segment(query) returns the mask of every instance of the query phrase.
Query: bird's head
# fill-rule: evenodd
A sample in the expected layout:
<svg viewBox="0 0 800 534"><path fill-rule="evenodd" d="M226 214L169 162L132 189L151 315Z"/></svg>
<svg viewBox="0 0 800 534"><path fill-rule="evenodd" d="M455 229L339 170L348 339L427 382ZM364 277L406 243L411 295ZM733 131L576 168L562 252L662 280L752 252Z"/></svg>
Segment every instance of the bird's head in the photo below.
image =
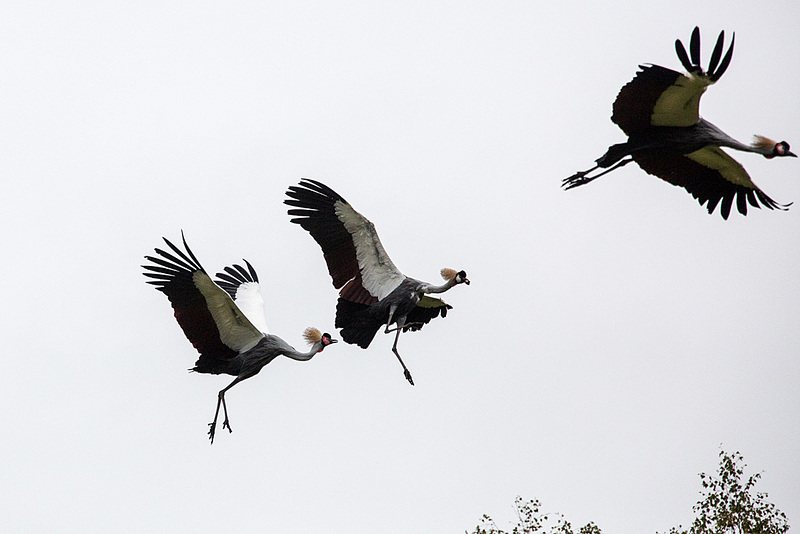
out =
<svg viewBox="0 0 800 534"><path fill-rule="evenodd" d="M468 280L466 272L462 270L458 271L450 268L443 268L441 271L441 276L448 282L452 281L456 285L463 283L469 285L470 281Z"/></svg>
<svg viewBox="0 0 800 534"><path fill-rule="evenodd" d="M791 152L789 144L785 141L781 141L775 145L774 150L773 148L774 156L780 157L784 156L793 157L797 157L797 155Z"/></svg>
<svg viewBox="0 0 800 534"><path fill-rule="evenodd" d="M798 156L790 151L790 146L786 141L776 142L763 136L755 135L752 146L759 149L766 159L771 159L775 157L796 157Z"/></svg>
<svg viewBox="0 0 800 534"><path fill-rule="evenodd" d="M330 334L326 333L321 333L317 328L309 327L304 331L303 336L309 345L320 344L319 353L327 346L337 342L337 340L332 338Z"/></svg>

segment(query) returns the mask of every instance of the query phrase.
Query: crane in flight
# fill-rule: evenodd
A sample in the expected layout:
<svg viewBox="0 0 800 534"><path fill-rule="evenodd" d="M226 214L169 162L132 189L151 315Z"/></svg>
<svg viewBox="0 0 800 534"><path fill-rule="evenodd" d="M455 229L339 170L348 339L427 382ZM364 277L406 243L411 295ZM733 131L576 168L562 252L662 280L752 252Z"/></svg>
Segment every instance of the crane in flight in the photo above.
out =
<svg viewBox="0 0 800 534"><path fill-rule="evenodd" d="M689 54L680 40L675 41L677 55L688 73L684 74L656 65L640 65L641 71L621 89L613 105L612 120L629 136L626 142L612 145L590 170L578 172L563 180L562 185L566 190L583 185L633 161L645 171L687 191L711 214L719 204L722 218L728 219L734 199L739 212L746 216L748 203L757 209L762 205L770 209L786 210L790 204L784 205L777 203L756 186L743 166L726 153L721 147L760 154L769 159L776 157L796 157L786 141L776 142L757 134L749 145L734 139L709 122L699 117L699 101L706 89L717 81L727 69L731 61L735 36L723 58L724 31L720 33L705 72L700 65L700 28L695 27L691 36ZM598 169L605 169L594 175L588 174Z"/></svg>
<svg viewBox="0 0 800 534"><path fill-rule="evenodd" d="M384 333L396 332L392 350L402 366L405 377L412 386L413 380L397 349L400 332L417 331L437 316L445 317L451 306L430 294L442 293L457 285L470 283L465 272L447 268L440 270L445 284L435 285L406 276L396 267L384 249L373 224L358 212L341 196L323 183L303 178L298 185L289 187L284 203L295 208L287 210L291 220L309 232L322 249L334 287L340 291L336 309L335 327L340 328L343 341L366 349L382 325L386 325Z"/></svg>
<svg viewBox="0 0 800 534"><path fill-rule="evenodd" d="M229 385L219 391L214 420L209 425L209 437L213 445L220 404L224 413L223 429L231 430L224 394L238 383L258 374L263 367L280 355L299 361L307 361L336 340L314 328L307 328L303 334L305 339L311 346L308 352L299 352L278 336L267 334L264 305L256 270L244 259L247 268L234 264L216 275L217 281L212 280L190 249L182 233L184 251L165 238L165 242L171 251L155 248L156 256L145 256L144 275L152 280L146 281L166 295L174 310L175 317L186 336L201 355L190 371L211 374L227 374L236 377Z"/></svg>

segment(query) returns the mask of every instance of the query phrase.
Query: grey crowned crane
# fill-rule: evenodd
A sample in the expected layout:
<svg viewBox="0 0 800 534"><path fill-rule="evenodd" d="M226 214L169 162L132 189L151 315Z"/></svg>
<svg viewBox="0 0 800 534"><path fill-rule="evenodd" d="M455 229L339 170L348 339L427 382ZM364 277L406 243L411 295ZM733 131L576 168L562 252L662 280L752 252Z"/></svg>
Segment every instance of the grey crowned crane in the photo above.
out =
<svg viewBox="0 0 800 534"><path fill-rule="evenodd" d="M289 187L285 204L298 208L288 210L288 214L295 217L290 221L298 224L310 233L322 249L334 287L341 290L337 304L335 326L340 329L343 341L366 349L382 325L386 324L385 333L396 332L392 349L403 368L405 377L412 386L413 380L397 349L400 332L417 331L437 316L445 317L450 306L440 299L427 295L442 293L457 285L470 283L465 272L446 268L440 272L446 283L435 285L408 277L397 268L384 250L373 224L352 208L346 200L323 183L303 178L298 185Z"/></svg>
<svg viewBox="0 0 800 534"><path fill-rule="evenodd" d="M748 203L757 209L762 205L770 209L786 210L790 204L783 205L774 201L755 185L744 168L720 148L724 147L761 154L767 158L795 156L786 141L776 142L761 136L754 136L754 142L750 145L739 142L699 116L699 100L708 87L719 79L729 66L732 57L735 35L726 54L722 57L724 31L720 33L705 73L700 65L700 29L696 27L691 35L689 56L680 40L675 41L676 52L688 75L655 65L640 65L641 71L621 89L613 105L612 119L628 136L627 142L612 145L593 168L575 174L563 180L563 188L569 189L585 184L634 160L645 171L674 185L684 187L711 214L719 203L722 218L728 218L734 198L739 212L746 216ZM597 169L607 169L592 176L588 174Z"/></svg>
<svg viewBox="0 0 800 534"><path fill-rule="evenodd" d="M246 268L235 264L216 276L216 282L206 273L182 236L185 253L164 237L172 253L156 248L156 256L144 256L151 263L141 266L147 271L142 274L153 279L147 282L166 295L173 306L175 317L186 336L201 355L190 371L212 374L227 374L237 377L219 392L214 419L209 425L209 437L213 445L220 404L224 412L223 428L231 431L224 394L236 384L259 373L263 367L280 355L301 361L308 360L336 340L314 328L305 329L304 337L311 346L308 352L299 352L279 337L267 333L263 302L257 275L252 266L245 260Z"/></svg>

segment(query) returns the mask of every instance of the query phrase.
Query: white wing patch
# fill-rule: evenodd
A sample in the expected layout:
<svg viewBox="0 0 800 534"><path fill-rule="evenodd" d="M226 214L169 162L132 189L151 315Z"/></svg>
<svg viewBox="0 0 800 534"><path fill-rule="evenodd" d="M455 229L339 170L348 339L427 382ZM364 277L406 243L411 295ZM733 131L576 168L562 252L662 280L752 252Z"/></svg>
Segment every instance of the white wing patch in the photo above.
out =
<svg viewBox="0 0 800 534"><path fill-rule="evenodd" d="M685 127L694 125L700 120L699 111L699 104L700 98L706 90L708 86L714 83L708 76L699 76L690 74L689 76L682 75L678 77L672 85L664 91L656 102L651 117L651 124L655 126L666 126Z"/></svg>
<svg viewBox="0 0 800 534"><path fill-rule="evenodd" d="M251 322L223 289L216 285L208 275L201 271L197 271L192 274L195 285L205 298L209 310L220 334L221 341L230 348L241 353L254 347L264 336Z"/></svg>
<svg viewBox="0 0 800 534"><path fill-rule="evenodd" d="M363 286L371 294L380 300L388 296L406 278L393 263L383 248L373 224L346 203L337 200L334 206L336 215L350 234L354 244Z"/></svg>
<svg viewBox="0 0 800 534"><path fill-rule="evenodd" d="M260 330L265 335L269 333L266 322L264 301L260 289L260 284L256 282L244 282L237 288L234 302L256 328Z"/></svg>
<svg viewBox="0 0 800 534"><path fill-rule="evenodd" d="M714 146L707 146L684 156L707 167L718 171L724 179L734 184L744 186L753 189L757 188L742 165L735 160L729 155L718 147Z"/></svg>

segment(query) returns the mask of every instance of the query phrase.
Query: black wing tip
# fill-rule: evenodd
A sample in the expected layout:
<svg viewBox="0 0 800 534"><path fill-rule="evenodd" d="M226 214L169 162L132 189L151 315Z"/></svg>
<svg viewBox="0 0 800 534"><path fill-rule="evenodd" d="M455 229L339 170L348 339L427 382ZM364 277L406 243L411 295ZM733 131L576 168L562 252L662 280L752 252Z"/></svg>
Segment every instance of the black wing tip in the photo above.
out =
<svg viewBox="0 0 800 534"><path fill-rule="evenodd" d="M690 51L692 62L696 67L700 67L700 35L699 26L695 26L692 32L690 39Z"/></svg>
<svg viewBox="0 0 800 534"><path fill-rule="evenodd" d="M259 283L259 279L255 270L249 262L243 258L243 261L247 267L247 269L238 264L234 264L224 267L224 272L220 272L216 273L214 282L221 288L228 293L231 298L235 300L239 287L246 283Z"/></svg>
<svg viewBox="0 0 800 534"><path fill-rule="evenodd" d="M695 26L690 37L689 46L688 54L685 47L680 39L676 39L675 44L675 50L681 63L688 73L698 73L702 74L702 68L700 65L700 39L699 26Z"/></svg>
<svg viewBox="0 0 800 534"><path fill-rule="evenodd" d="M694 72L694 66L691 62L684 46L680 39L676 39L675 44L675 50L678 57L681 63L687 72Z"/></svg>
<svg viewBox="0 0 800 534"><path fill-rule="evenodd" d="M247 267L252 278L252 281L258 283L259 281L258 276L256 271L253 267L247 260L243 258L243 260Z"/></svg>
<svg viewBox="0 0 800 534"><path fill-rule="evenodd" d="M724 30L722 30L718 37L711 56L708 67L708 72L710 76L714 76L713 75L721 57L724 41Z"/></svg>
<svg viewBox="0 0 800 534"><path fill-rule="evenodd" d="M155 285L160 291L166 291L166 287L175 279L198 271L205 273L205 271L187 244L183 231L181 231L182 242L185 248L185 252L168 239L162 236L170 251L158 247L154 248L155 255L145 255L144 259L150 264L143 264L142 268L146 270L143 275L158 280L146 282Z"/></svg>
<svg viewBox="0 0 800 534"><path fill-rule="evenodd" d="M690 37L690 47L688 55L683 43L677 38L675 44L675 49L681 63L688 73L706 75L715 83L722 76L729 66L731 61L735 42L735 31L732 35L731 42L725 55L720 62L724 43L724 30L721 31L718 37L710 59L707 71L704 73L700 61L700 33L699 26L695 26Z"/></svg>
<svg viewBox="0 0 800 534"><path fill-rule="evenodd" d="M734 48L735 40L735 31L732 35L731 42L729 48L721 62L719 66L713 73L709 72L709 74L714 82L716 81L722 76L729 66L731 61ZM722 39L724 32L722 32L719 39Z"/></svg>
<svg viewBox="0 0 800 534"><path fill-rule="evenodd" d="M289 186L286 192L287 196L301 201L310 196L326 198L333 202L338 200L347 203L345 199L335 191L325 184L316 180L308 178L301 178L300 182L296 185ZM285 199L283 202L289 204L289 199Z"/></svg>
<svg viewBox="0 0 800 534"><path fill-rule="evenodd" d="M701 205L705 204L708 214L712 215L717 206L720 205L720 215L724 220L728 220L735 200L737 211L743 216L747 216L748 212L748 204L753 208L759 209L764 208L780 211L788 211L793 202L784 204L777 202L767 195L761 190L757 188L732 192L731 194L705 198L697 198Z"/></svg>
<svg viewBox="0 0 800 534"><path fill-rule="evenodd" d="M248 268L246 269L242 266L238 264L234 264L224 267L224 272L220 272L216 273L216 277L230 283L238 285L250 282L258 283L259 281L255 270L249 262L245 259L242 259Z"/></svg>
<svg viewBox="0 0 800 534"><path fill-rule="evenodd" d="M736 31L731 36L731 43L724 57L717 67L717 63L721 54L725 39L725 30L722 30L717 38L717 43L714 47L714 51L711 55L711 59L708 64L708 75L715 82L721 78L730 65L733 57L733 46L736 42Z"/></svg>
<svg viewBox="0 0 800 534"><path fill-rule="evenodd" d="M287 210L288 215L295 217L290 222L303 225L305 221L318 218L324 214L332 214L335 210L335 203L340 202L348 204L340 195L324 184L318 181L303 178L298 185L290 186L286 192L287 197L282 203L293 208Z"/></svg>

